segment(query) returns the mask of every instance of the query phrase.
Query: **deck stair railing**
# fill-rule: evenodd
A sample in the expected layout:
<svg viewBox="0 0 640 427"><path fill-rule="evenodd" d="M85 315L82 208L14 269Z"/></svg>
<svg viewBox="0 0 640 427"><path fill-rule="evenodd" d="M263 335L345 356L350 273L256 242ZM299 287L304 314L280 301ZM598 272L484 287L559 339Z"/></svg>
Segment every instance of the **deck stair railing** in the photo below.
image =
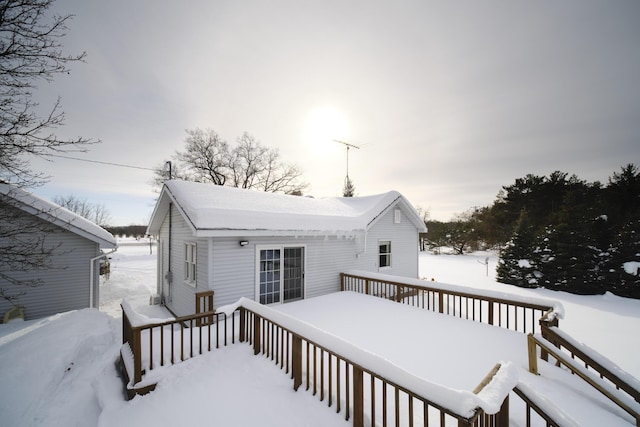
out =
<svg viewBox="0 0 640 427"><path fill-rule="evenodd" d="M380 274L375 274L357 271L358 272L341 273L341 290L358 292L388 299L428 310L526 333L540 332L539 319L546 316L553 320L556 327L558 323L557 308L552 305L553 301L543 302L535 302L530 298L502 294L495 292L485 292L459 286L447 285L419 280Z"/></svg>
<svg viewBox="0 0 640 427"><path fill-rule="evenodd" d="M576 342L569 336L555 327L550 327L542 324L542 334L528 334L529 372L538 375L538 348L541 359L547 362L551 356L556 362L556 366L564 366L573 374L585 381L633 417L638 427L640 427L640 384L633 377L626 375L618 368L596 351Z"/></svg>

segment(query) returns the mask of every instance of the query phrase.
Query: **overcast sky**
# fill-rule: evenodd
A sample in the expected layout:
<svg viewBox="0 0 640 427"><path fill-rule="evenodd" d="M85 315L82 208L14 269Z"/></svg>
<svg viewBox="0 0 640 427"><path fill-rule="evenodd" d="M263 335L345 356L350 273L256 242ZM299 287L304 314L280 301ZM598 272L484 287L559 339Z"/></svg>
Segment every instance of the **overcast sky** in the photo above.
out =
<svg viewBox="0 0 640 427"><path fill-rule="evenodd" d="M279 149L282 159L299 165L309 186L307 193L316 197L341 195L345 174L345 149L331 139L345 140L362 148L349 152L349 172L359 196L399 190L415 205L429 210L432 219L445 220L474 206L490 206L501 187L528 173L543 175L560 170L589 181L603 181L627 163L640 164L640 2L636 0L553 0L385 1L228 1L56 0L56 11L75 14L63 43L69 53L88 52L86 64L73 64L71 73L39 87L38 98L45 107L61 96L67 122L60 136L87 136L103 141L78 157L152 168L183 147L186 129L211 128L231 143L246 130L267 146ZM74 194L107 206L116 225L147 222L155 198L148 171L57 159L52 162L33 161L33 166L51 175L50 183L34 191L46 197Z"/></svg>

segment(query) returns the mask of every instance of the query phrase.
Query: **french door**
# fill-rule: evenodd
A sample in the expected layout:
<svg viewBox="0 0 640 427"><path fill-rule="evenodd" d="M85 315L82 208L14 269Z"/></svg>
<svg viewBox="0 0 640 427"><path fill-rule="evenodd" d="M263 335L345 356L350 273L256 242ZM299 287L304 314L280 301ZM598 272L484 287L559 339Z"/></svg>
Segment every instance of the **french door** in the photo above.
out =
<svg viewBox="0 0 640 427"><path fill-rule="evenodd" d="M262 247L257 249L258 253L258 268L257 287L258 301L262 304L271 304L291 301L304 298L304 247L284 247Z"/></svg>

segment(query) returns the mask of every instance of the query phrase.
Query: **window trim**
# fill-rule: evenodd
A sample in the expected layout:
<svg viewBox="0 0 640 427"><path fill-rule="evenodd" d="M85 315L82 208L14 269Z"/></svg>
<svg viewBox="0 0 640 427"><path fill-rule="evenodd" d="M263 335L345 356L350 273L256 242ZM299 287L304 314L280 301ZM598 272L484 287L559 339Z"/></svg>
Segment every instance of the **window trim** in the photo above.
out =
<svg viewBox="0 0 640 427"><path fill-rule="evenodd" d="M392 245L392 239L378 239L378 270L387 270L392 268L392 252L393 254ZM381 252L383 243L388 245L388 252ZM388 264L382 265L381 260L383 256L388 258Z"/></svg>
<svg viewBox="0 0 640 427"><path fill-rule="evenodd" d="M195 287L197 283L197 242L189 241L185 241L184 244L183 271L184 282L190 286Z"/></svg>

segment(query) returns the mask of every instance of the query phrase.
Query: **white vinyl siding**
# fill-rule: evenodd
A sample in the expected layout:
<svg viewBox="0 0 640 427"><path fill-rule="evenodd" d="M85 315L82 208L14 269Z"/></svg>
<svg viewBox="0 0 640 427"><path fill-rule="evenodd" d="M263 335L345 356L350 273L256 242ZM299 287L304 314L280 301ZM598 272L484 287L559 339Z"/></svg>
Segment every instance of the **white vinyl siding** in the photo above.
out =
<svg viewBox="0 0 640 427"><path fill-rule="evenodd" d="M207 271L208 267L207 258L208 254L207 245L207 239L196 239L184 219L176 208L171 206L171 227L169 227L169 214L166 215L160 230L160 235L163 242L163 271L158 278L158 288L163 294L165 305L174 313L179 316L189 315L195 313L195 293L200 291L207 290ZM188 271L186 260L186 251L185 247L187 243L194 245L195 271ZM171 260L171 272L169 275L169 260ZM194 279L190 282L186 281L187 276ZM188 265L193 266L193 262Z"/></svg>
<svg viewBox="0 0 640 427"><path fill-rule="evenodd" d="M377 219L365 239L362 234L357 240L353 237L321 236L274 237L258 236L217 237L202 239L195 239L190 229L175 209L173 215L172 261L174 268L173 300L168 306L178 315L192 314L195 310L194 293L209 289L214 290L214 308L233 303L242 297L258 300L256 287L258 263L256 247L304 247L305 268L304 287L304 298L311 298L340 290L340 272L356 269L374 272L379 271L379 240L392 240L393 261L391 266L385 273L414 278L418 277L418 231L401 211L401 223L394 222L397 215L393 206ZM196 287L189 286L180 280L184 275L183 244L189 241L197 242L197 262ZM238 241L248 241L247 246L241 246Z"/></svg>
<svg viewBox="0 0 640 427"><path fill-rule="evenodd" d="M27 292L15 302L25 308L25 316L27 320L48 316L58 313L90 307L90 259L101 254L98 244L76 234L54 226L57 231L47 234L44 245L49 248L55 248L51 260L51 268L11 274L20 280L41 279L41 284L35 287L19 286L0 280L0 287L5 288L9 293L22 291ZM13 306L7 301L0 298L0 316ZM99 294L99 289L95 289L93 304L97 306ZM93 273L97 275L99 263L97 261ZM34 217L33 220L39 222L43 221Z"/></svg>

